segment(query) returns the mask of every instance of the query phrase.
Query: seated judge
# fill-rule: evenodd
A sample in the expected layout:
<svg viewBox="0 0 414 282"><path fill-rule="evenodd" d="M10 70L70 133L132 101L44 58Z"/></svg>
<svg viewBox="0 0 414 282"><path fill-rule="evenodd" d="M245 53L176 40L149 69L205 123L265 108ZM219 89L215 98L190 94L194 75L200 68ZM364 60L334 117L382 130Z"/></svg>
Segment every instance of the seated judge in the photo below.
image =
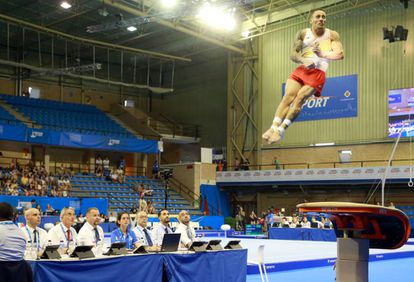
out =
<svg viewBox="0 0 414 282"><path fill-rule="evenodd" d="M95 206L88 209L86 216L86 221L82 227L79 231L77 238L77 245L86 245L95 246L92 250L95 255L101 255L103 251L102 247L101 249L97 248L99 246L103 246L104 234L103 229L99 225L101 221L99 210Z"/></svg>
<svg viewBox="0 0 414 282"><path fill-rule="evenodd" d="M155 244L153 244L153 240L151 234L149 230L147 230L148 216L146 212L142 211L137 214L137 225L133 230L138 240L138 242L145 246L147 246L151 247Z"/></svg>
<svg viewBox="0 0 414 282"><path fill-rule="evenodd" d="M155 241L153 242L155 246L161 246L163 240L164 234L173 233L169 225L170 220L169 215L169 211L165 209L163 209L159 211L158 215L159 221L159 225L154 228L152 232L152 237Z"/></svg>
<svg viewBox="0 0 414 282"><path fill-rule="evenodd" d="M130 228L130 218L129 214L125 212L122 212L118 214L116 224L119 227L113 231L112 230L111 237L111 243L125 242L126 244L126 248L129 249L133 249L138 247L142 244L139 243L137 238L135 234Z"/></svg>
<svg viewBox="0 0 414 282"><path fill-rule="evenodd" d="M61 253L68 253L74 249L76 245L77 233L75 229L72 226L75 220L75 210L71 207L61 209L60 218L61 222L49 230L48 235L48 241L53 245L60 245L60 249Z"/></svg>
<svg viewBox="0 0 414 282"><path fill-rule="evenodd" d="M280 227L285 228L289 228L290 226L288 221L286 217L283 217L280 224Z"/></svg>
<svg viewBox="0 0 414 282"><path fill-rule="evenodd" d="M179 214L178 219L180 223L179 224L175 231L175 233L179 233L181 234L180 241L180 246L184 248L189 248L195 240L196 236L195 237L196 234L194 228L190 226L190 217L189 213L185 210L181 210Z"/></svg>
<svg viewBox="0 0 414 282"><path fill-rule="evenodd" d="M306 216L304 216L301 223L303 229L304 228L310 228L311 226L311 225Z"/></svg>
<svg viewBox="0 0 414 282"><path fill-rule="evenodd" d="M41 214L38 209L34 208L29 208L31 209L26 210L24 214L26 222L26 226L22 227L21 228L26 239L26 247L35 248L37 252L38 256L40 256L47 244L48 240L48 233L43 229L39 227L41 220Z"/></svg>
<svg viewBox="0 0 414 282"><path fill-rule="evenodd" d="M8 203L2 202L0 205L0 262L22 261L23 259L26 247L26 241L24 233L13 223L14 217L14 211L12 206ZM1 276L5 276L2 272ZM5 277L1 277L0 280L4 278Z"/></svg>

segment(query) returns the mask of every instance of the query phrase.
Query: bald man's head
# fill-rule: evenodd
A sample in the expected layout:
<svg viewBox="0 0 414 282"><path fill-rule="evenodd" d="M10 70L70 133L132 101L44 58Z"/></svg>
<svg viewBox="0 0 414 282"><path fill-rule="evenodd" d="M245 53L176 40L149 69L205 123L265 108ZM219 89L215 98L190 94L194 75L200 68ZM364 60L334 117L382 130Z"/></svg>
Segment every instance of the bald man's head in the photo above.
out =
<svg viewBox="0 0 414 282"><path fill-rule="evenodd" d="M183 210L181 212L180 210L179 217L179 221L184 224L189 224L190 220L190 216L188 212L189 211Z"/></svg>
<svg viewBox="0 0 414 282"><path fill-rule="evenodd" d="M26 224L33 228L35 228L40 224L41 220L41 215L39 210L35 208L30 208L25 211L25 214Z"/></svg>

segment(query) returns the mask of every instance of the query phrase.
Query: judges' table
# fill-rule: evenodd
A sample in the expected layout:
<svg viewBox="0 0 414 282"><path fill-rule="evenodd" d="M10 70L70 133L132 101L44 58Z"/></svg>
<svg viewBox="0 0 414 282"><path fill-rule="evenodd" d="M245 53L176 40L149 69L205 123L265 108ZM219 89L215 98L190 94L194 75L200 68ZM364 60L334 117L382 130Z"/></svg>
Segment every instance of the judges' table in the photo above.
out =
<svg viewBox="0 0 414 282"><path fill-rule="evenodd" d="M335 233L333 229L327 229L305 228L270 228L269 233L269 239L297 240L321 241L336 241L336 237Z"/></svg>
<svg viewBox="0 0 414 282"><path fill-rule="evenodd" d="M169 281L173 282L202 281L238 281L246 281L247 265L247 250L228 250L224 251L196 253L173 253L117 256L115 257L80 260L55 261L49 260L29 261L33 271L35 281L77 281L97 281L101 282L130 281L147 281L156 282Z"/></svg>

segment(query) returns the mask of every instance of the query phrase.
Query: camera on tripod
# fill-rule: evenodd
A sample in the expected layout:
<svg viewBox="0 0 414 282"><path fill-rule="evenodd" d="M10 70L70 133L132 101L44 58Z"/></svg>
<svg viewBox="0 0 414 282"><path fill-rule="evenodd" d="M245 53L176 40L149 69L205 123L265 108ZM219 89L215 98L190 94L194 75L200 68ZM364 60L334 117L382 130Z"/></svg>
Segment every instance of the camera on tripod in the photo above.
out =
<svg viewBox="0 0 414 282"><path fill-rule="evenodd" d="M160 177L165 180L167 180L173 177L173 169L171 168L167 168L169 169L164 169L159 172Z"/></svg>

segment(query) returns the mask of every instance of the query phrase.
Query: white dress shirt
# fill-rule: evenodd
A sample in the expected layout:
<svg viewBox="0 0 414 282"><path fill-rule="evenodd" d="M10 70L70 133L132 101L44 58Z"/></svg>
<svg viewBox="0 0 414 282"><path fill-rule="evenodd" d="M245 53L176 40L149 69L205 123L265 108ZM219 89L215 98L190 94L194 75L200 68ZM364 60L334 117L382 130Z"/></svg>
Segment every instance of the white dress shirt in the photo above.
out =
<svg viewBox="0 0 414 282"><path fill-rule="evenodd" d="M24 235L22 231L11 221L2 221L0 224L0 261L20 261L23 259L26 247L26 240Z"/></svg>
<svg viewBox="0 0 414 282"><path fill-rule="evenodd" d="M135 233L135 234L137 238L139 243L141 243L145 246L151 245L149 244L144 232L144 228L142 226L138 225L136 227L131 230ZM149 235L151 239L153 244L154 244L154 240L152 235L150 231L148 230L147 229L147 234Z"/></svg>
<svg viewBox="0 0 414 282"><path fill-rule="evenodd" d="M35 239L34 229L28 225L25 226L20 228L25 236L26 240L26 243L29 244L29 242L32 246L36 246L38 251L42 249L47 245L48 241L48 233L43 229L39 227L36 227L37 235L37 242L33 242L36 240Z"/></svg>
<svg viewBox="0 0 414 282"><path fill-rule="evenodd" d="M87 222L85 222L81 229L80 229L76 239L77 245L91 245L96 246L98 242L95 231L94 226L93 226ZM103 242L104 238L104 233L102 227L98 226L96 226L99 236L99 241Z"/></svg>
<svg viewBox="0 0 414 282"><path fill-rule="evenodd" d="M69 244L67 236L67 232L68 228L61 223L60 223L49 230L48 235L48 240L50 240L52 245L59 245L62 240L67 248L69 246ZM72 227L70 227L70 241L74 243L76 243L77 235L76 230Z"/></svg>
<svg viewBox="0 0 414 282"><path fill-rule="evenodd" d="M160 223L160 224L153 229L152 234L153 242L155 246L161 246L162 244L163 239L165 232L166 234L166 228L168 231L168 233L173 233L171 229L168 227L167 227Z"/></svg>
<svg viewBox="0 0 414 282"><path fill-rule="evenodd" d="M177 228L176 227L175 233L180 233L181 235L180 239L181 245L181 247L186 247L195 241L196 234L194 228L190 226L190 223L187 225L180 223Z"/></svg>
<svg viewBox="0 0 414 282"><path fill-rule="evenodd" d="M310 222L309 221L305 222L303 221L301 222L302 228L310 228L311 226Z"/></svg>

